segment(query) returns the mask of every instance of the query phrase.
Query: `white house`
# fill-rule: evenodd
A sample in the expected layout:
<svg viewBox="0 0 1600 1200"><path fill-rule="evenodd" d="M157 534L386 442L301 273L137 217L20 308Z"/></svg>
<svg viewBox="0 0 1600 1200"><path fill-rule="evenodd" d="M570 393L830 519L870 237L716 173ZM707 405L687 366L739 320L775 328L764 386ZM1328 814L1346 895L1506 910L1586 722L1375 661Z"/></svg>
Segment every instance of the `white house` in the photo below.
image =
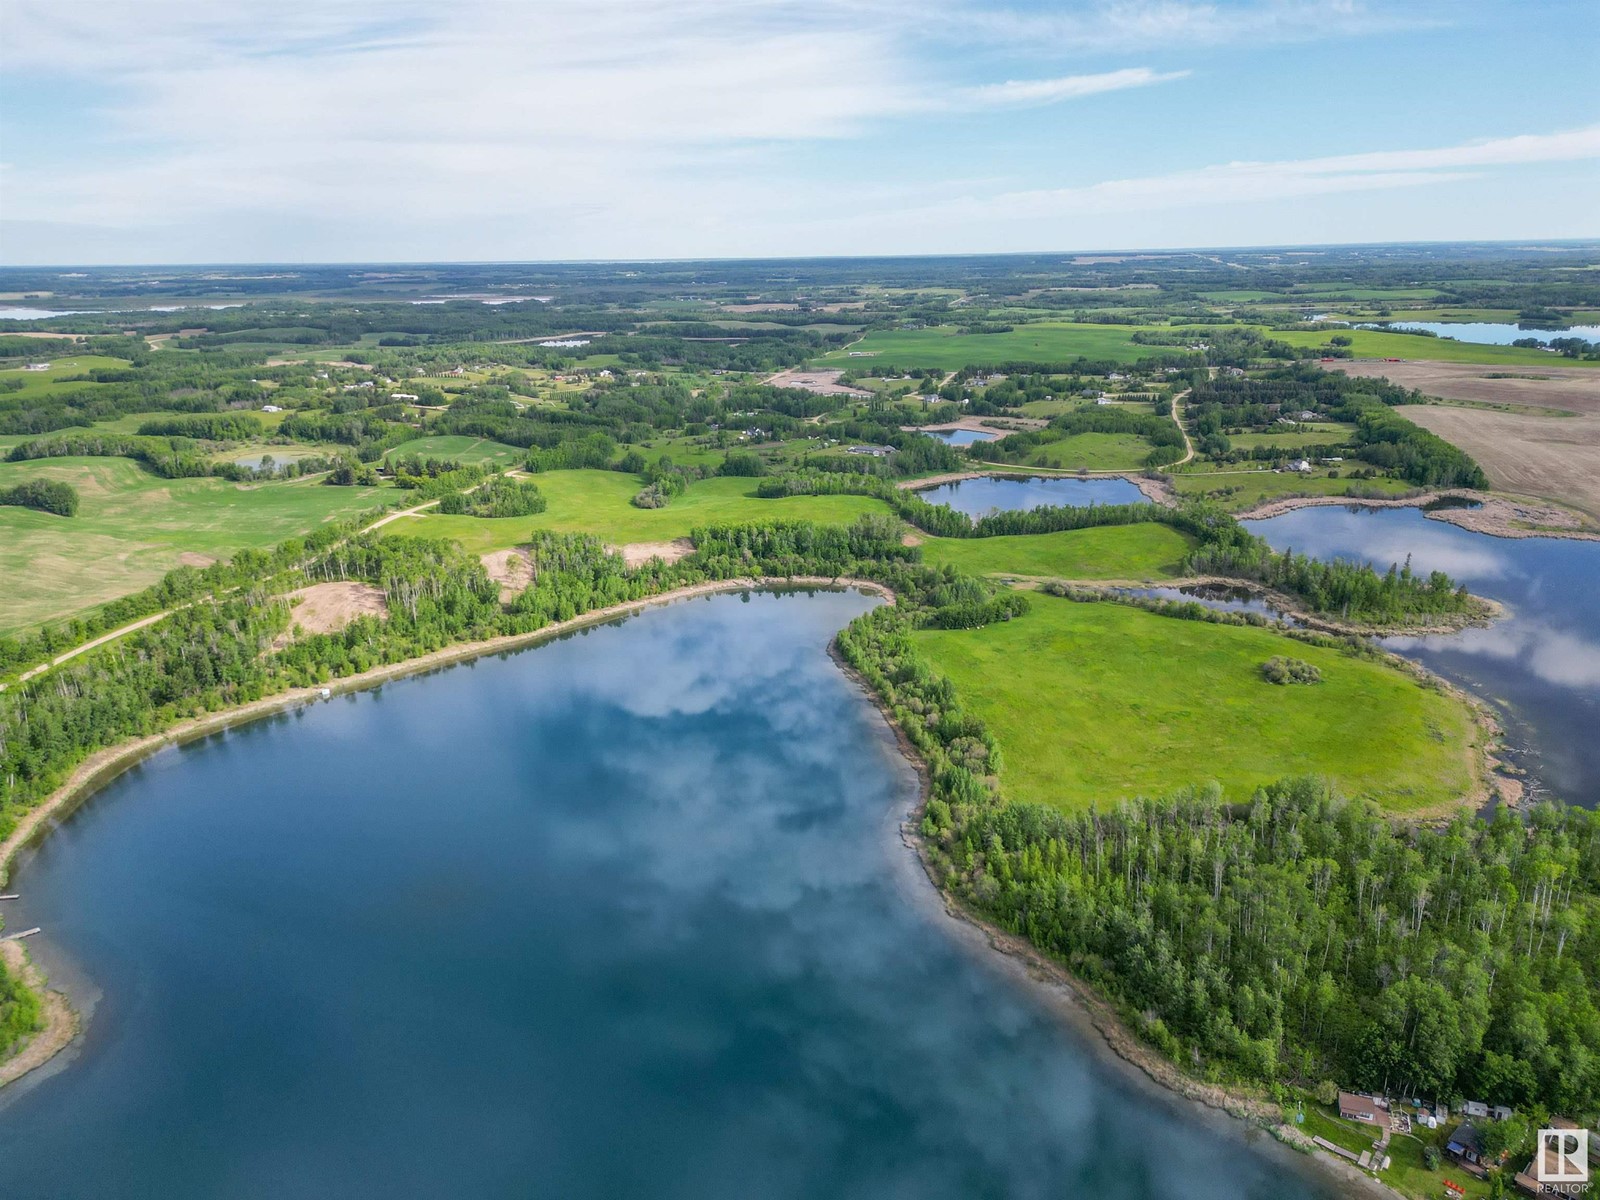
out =
<svg viewBox="0 0 1600 1200"><path fill-rule="evenodd" d="M261 411L267 413L276 413L284 411L281 406L270 404L266 404L262 406Z"/></svg>
<svg viewBox="0 0 1600 1200"><path fill-rule="evenodd" d="M24 369L28 371L45 371L49 369L50 364L47 362L40 362L36 363L28 363Z"/></svg>
<svg viewBox="0 0 1600 1200"><path fill-rule="evenodd" d="M1309 461L1302 459L1298 459L1288 464L1288 470L1298 473L1307 473L1312 470L1312 466Z"/></svg>

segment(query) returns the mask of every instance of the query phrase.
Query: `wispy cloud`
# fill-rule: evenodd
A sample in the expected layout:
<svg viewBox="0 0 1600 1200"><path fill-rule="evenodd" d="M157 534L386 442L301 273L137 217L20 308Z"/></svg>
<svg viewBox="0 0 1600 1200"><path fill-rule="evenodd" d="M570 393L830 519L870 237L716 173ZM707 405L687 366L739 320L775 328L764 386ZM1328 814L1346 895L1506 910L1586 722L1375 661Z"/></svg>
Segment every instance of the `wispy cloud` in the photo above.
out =
<svg viewBox="0 0 1600 1200"><path fill-rule="evenodd" d="M1190 71L1158 72L1145 66L1100 73L1034 80L1015 80L964 89L959 95L963 102L980 107L1017 107L1045 104L1102 93L1149 86L1181 79L1189 75Z"/></svg>
<svg viewBox="0 0 1600 1200"><path fill-rule="evenodd" d="M1152 176L1109 180L1087 185L1050 189L1033 189L951 199L931 208L946 217L1005 219L1063 218L1112 212L1147 211L1204 205L1250 203L1327 194L1414 187L1460 181L1474 169L1600 159L1600 125L1574 130L1480 141L1445 147L1261 162L1234 162Z"/></svg>
<svg viewBox="0 0 1600 1200"><path fill-rule="evenodd" d="M1357 0L1247 0L1241 3L1213 3L1184 0L1106 0L1099 2L1061 4L1044 10L1004 6L957 6L934 9L945 20L959 25L967 37L1032 47L1044 53L1141 50L1153 48L1275 44L1366 36L1397 31L1439 27L1448 23L1449 10L1430 3L1370 4Z"/></svg>

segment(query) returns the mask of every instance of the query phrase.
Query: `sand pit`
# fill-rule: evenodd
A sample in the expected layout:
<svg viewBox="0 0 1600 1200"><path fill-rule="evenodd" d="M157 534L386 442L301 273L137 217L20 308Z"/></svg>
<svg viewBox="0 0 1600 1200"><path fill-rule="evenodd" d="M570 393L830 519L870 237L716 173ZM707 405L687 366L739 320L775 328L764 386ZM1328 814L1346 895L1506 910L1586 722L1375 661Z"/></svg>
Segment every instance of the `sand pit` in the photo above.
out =
<svg viewBox="0 0 1600 1200"><path fill-rule="evenodd" d="M524 590L533 581L533 571L531 559L525 548L512 548L483 555L481 561L491 580L500 585L500 600L502 604L507 604Z"/></svg>
<svg viewBox="0 0 1600 1200"><path fill-rule="evenodd" d="M1553 356L1550 367L1502 366L1424 362L1393 363L1374 360L1359 360L1322 364L1328 369L1363 378L1383 377L1398 385L1441 398L1490 404L1540 407L1600 415L1600 368L1559 366L1560 359Z"/></svg>
<svg viewBox="0 0 1600 1200"><path fill-rule="evenodd" d="M383 590L369 584L356 582L333 582L313 585L291 593L291 628L296 627L309 634L333 632L344 628L358 617L368 615L386 619L388 613Z"/></svg>
<svg viewBox="0 0 1600 1200"><path fill-rule="evenodd" d="M687 538L679 538L671 541L634 543L618 547L627 567L636 568L654 559L658 559L667 564L675 563L693 552L694 548L693 542Z"/></svg>
<svg viewBox="0 0 1600 1200"><path fill-rule="evenodd" d="M869 399L873 396L872 392L842 384L839 380L843 372L839 369L820 369L814 370L793 369L779 372L763 380L767 385L778 387L797 388L823 395L843 395Z"/></svg>

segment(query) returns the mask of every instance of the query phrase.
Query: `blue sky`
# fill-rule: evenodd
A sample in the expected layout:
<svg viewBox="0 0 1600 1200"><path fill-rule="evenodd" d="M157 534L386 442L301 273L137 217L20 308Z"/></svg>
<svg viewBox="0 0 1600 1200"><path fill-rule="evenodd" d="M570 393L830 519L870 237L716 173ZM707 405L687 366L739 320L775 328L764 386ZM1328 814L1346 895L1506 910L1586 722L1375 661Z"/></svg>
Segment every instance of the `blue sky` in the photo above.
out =
<svg viewBox="0 0 1600 1200"><path fill-rule="evenodd" d="M544 259L1025 251L1405 240L1565 238L1600 235L1600 28L1593 0L1365 4L1362 0L1032 2L952 0L327 0L0 0L0 263Z"/></svg>

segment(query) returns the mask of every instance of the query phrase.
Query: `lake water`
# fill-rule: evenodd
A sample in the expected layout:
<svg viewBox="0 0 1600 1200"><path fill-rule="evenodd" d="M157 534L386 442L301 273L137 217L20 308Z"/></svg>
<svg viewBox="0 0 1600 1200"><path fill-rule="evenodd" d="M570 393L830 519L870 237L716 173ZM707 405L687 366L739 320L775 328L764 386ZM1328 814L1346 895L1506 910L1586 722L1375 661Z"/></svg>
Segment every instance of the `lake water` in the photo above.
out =
<svg viewBox="0 0 1600 1200"><path fill-rule="evenodd" d="M21 306L11 307L0 307L0 320L43 320L81 313L86 310L51 310Z"/></svg>
<svg viewBox="0 0 1600 1200"><path fill-rule="evenodd" d="M977 431L969 429L941 430L923 429L922 432L947 444L957 446L965 446L977 443L998 440L1002 435L998 433Z"/></svg>
<svg viewBox="0 0 1600 1200"><path fill-rule="evenodd" d="M81 1050L59 1069L0 1096L0 1194L9 1197L372 1197L837 1198L1094 1197L1098 1200L1289 1200L1327 1194L1302 1181L1303 1162L1269 1141L1256 1147L1102 1064L979 937L947 918L894 830L915 789L878 713L824 654L831 634L873 603L854 593L762 594L685 601L530 650L385 685L157 755L113 783L18 863L12 921L45 926L34 952L81 994L100 991Z"/></svg>
<svg viewBox="0 0 1600 1200"><path fill-rule="evenodd" d="M969 516L978 517L994 510L1011 511L1050 506L1085 506L1093 504L1123 504L1148 502L1135 484L1121 478L1098 478L1034 477L1010 479L991 477L978 477L919 491L919 495L929 503L946 505Z"/></svg>
<svg viewBox="0 0 1600 1200"><path fill-rule="evenodd" d="M1386 644L1497 703L1509 717L1508 730L1526 750L1526 762L1546 791L1591 808L1600 805L1600 657L1600 608L1593 600L1600 588L1600 542L1548 538L1498 539L1430 518L1413 508L1312 507L1247 525L1276 547L1328 558L1337 557L1368 561L1381 570L1411 554L1414 570L1443 570L1475 592L1506 604L1509 615L1489 627L1446 636L1387 639Z"/></svg>
<svg viewBox="0 0 1600 1200"><path fill-rule="evenodd" d="M1263 600L1248 588L1212 584L1119 589L1123 594L1176 602L1195 602L1217 611L1248 612L1294 624L1299 623Z"/></svg>
<svg viewBox="0 0 1600 1200"><path fill-rule="evenodd" d="M1442 337L1464 342L1495 345L1509 345L1519 339L1533 337L1545 341L1558 337L1577 337L1589 341L1600 341L1600 326L1576 325L1566 330L1525 329L1511 323L1467 322L1428 322L1397 321L1388 323L1388 328L1404 330L1425 330ZM1376 325L1367 325L1363 328L1381 328Z"/></svg>

